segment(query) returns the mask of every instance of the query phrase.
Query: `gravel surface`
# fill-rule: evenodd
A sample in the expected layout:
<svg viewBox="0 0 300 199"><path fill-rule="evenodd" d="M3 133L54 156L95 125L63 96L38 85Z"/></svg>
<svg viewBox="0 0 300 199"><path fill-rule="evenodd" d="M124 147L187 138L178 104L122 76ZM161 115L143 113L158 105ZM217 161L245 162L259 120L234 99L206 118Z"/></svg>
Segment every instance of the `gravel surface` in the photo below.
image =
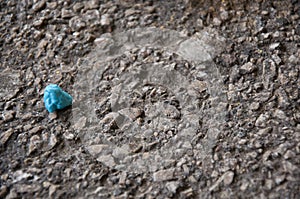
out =
<svg viewBox="0 0 300 199"><path fill-rule="evenodd" d="M299 198L300 176L300 65L300 5L298 0L274 1L256 0L252 2L231 0L214 1L194 0L143 1L125 0L54 1L48 0L9 0L0 2L0 122L0 198ZM74 100L72 107L49 114L45 108L43 100L44 88L51 83L57 84L73 96Z"/></svg>

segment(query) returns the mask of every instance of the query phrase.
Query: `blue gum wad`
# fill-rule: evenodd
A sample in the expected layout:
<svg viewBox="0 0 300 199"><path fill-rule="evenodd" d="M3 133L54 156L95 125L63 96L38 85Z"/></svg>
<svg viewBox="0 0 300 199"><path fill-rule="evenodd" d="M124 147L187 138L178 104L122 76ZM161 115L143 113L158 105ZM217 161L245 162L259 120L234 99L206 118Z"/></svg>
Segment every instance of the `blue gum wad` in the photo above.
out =
<svg viewBox="0 0 300 199"><path fill-rule="evenodd" d="M62 109L68 106L72 105L72 97L66 92L61 89L58 85L54 84L50 84L45 88L44 95L44 101L46 109L51 113L57 110Z"/></svg>

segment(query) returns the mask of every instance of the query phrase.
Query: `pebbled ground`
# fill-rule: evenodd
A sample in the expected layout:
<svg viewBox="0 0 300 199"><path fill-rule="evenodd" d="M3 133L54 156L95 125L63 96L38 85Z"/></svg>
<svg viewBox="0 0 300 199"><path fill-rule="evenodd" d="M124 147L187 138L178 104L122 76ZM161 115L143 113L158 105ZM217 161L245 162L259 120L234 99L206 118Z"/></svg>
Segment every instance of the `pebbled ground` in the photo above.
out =
<svg viewBox="0 0 300 199"><path fill-rule="evenodd" d="M0 146L0 198L295 198L299 198L300 158L299 62L300 4L296 1L204 1L200 0L152 1L117 0L113 1L53 1L9 0L0 2ZM43 89L50 83L58 84L75 98L73 106L52 115L47 112L42 101ZM198 57L197 51L203 52Z"/></svg>

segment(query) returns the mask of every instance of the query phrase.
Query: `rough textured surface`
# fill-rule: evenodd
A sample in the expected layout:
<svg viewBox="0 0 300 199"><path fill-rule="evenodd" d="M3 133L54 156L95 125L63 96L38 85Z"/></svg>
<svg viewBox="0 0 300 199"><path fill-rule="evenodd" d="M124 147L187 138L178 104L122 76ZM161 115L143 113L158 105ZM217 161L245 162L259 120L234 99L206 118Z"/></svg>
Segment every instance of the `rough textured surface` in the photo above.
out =
<svg viewBox="0 0 300 199"><path fill-rule="evenodd" d="M226 94L222 93L221 76L219 70L213 62L213 57L222 50L224 39L216 34L213 29L207 29L191 37L187 37L175 31L152 28L139 28L121 33L104 35L95 41L99 44L80 64L73 88L77 91L74 100L78 102L73 105L73 126L78 132L84 144L88 147L92 144L108 144L109 148L102 153L112 153L112 158L116 160L115 168L139 173L144 172L155 171L161 167L169 168L175 157L179 158L186 157L189 161L188 152L197 153L197 160L203 160L214 146L218 134L225 120ZM78 128L79 118L88 118L89 122L82 128ZM201 144L194 140L198 140L199 134L205 138L201 139ZM182 71L181 65L185 65L190 70ZM96 159L106 165L106 160L100 158ZM199 71L202 75L201 80L197 80ZM102 106L109 106L103 113ZM109 82L105 79L109 75ZM136 61L131 59L137 57ZM94 111L97 106L99 110ZM130 62L124 65L125 61ZM211 107L206 106L211 103Z"/></svg>
<svg viewBox="0 0 300 199"><path fill-rule="evenodd" d="M300 175L299 168L300 138L299 79L300 3L294 0L278 1L175 0L169 1L116 0L58 1L7 0L0 3L0 198L246 198L299 198ZM56 84L74 96L74 106L50 115L45 109L43 101L43 89L50 83Z"/></svg>

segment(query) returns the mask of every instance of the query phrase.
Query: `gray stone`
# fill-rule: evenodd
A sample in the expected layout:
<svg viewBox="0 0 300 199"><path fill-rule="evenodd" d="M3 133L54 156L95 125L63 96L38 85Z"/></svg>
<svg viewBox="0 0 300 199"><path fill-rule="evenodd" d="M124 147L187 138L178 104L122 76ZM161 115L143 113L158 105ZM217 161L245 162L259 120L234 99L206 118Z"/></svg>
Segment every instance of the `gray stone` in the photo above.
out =
<svg viewBox="0 0 300 199"><path fill-rule="evenodd" d="M265 182L265 187L269 190L271 190L272 189L274 185L272 184L274 184L272 179L266 179Z"/></svg>
<svg viewBox="0 0 300 199"><path fill-rule="evenodd" d="M114 167L116 164L114 158L110 155L102 155L104 156L100 156L97 158L97 162L98 161L109 167Z"/></svg>
<svg viewBox="0 0 300 199"><path fill-rule="evenodd" d="M148 6L144 8L148 14L149 12L150 14L155 13L156 9L156 5L152 5L154 6Z"/></svg>
<svg viewBox="0 0 300 199"><path fill-rule="evenodd" d="M131 9L127 9L125 12L125 17L128 17L135 14L139 14L140 12L141 11L132 8Z"/></svg>
<svg viewBox="0 0 300 199"><path fill-rule="evenodd" d="M296 64L299 59L299 58L296 57L298 56L292 55L288 58L289 62Z"/></svg>
<svg viewBox="0 0 300 199"><path fill-rule="evenodd" d="M49 188L49 193L48 193L50 198L52 198L56 191L59 186L57 185L50 185Z"/></svg>
<svg viewBox="0 0 300 199"><path fill-rule="evenodd" d="M28 149L28 154L29 156L32 152L38 150L41 145L41 140L40 136L36 135L33 135L30 139L30 141Z"/></svg>
<svg viewBox="0 0 300 199"><path fill-rule="evenodd" d="M258 110L260 107L260 103L258 102L252 102L250 105L250 109L253 110Z"/></svg>
<svg viewBox="0 0 300 199"><path fill-rule="evenodd" d="M289 98L288 97L286 91L282 88L278 88L280 89L276 90L275 95L277 96L279 108L286 108L290 106Z"/></svg>
<svg viewBox="0 0 300 199"><path fill-rule="evenodd" d="M181 192L180 193L180 198L192 198L192 197L194 194L194 192L192 188L189 188Z"/></svg>
<svg viewBox="0 0 300 199"><path fill-rule="evenodd" d="M79 31L86 27L86 23L81 17L75 16L76 17L72 17L69 21L69 25L72 29L74 31Z"/></svg>
<svg viewBox="0 0 300 199"><path fill-rule="evenodd" d="M82 2L78 2L74 4L73 9L75 12L79 12L83 7L84 9L84 4Z"/></svg>
<svg viewBox="0 0 300 199"><path fill-rule="evenodd" d="M33 26L38 27L44 24L45 19L43 18L41 18L33 22Z"/></svg>
<svg viewBox="0 0 300 199"><path fill-rule="evenodd" d="M76 130L80 130L84 128L86 124L87 118L84 116L83 116L78 119L78 120L74 125L74 129Z"/></svg>
<svg viewBox="0 0 300 199"><path fill-rule="evenodd" d="M272 152L273 151L269 150L265 152L264 153L262 157L263 162L266 163L267 163L268 160Z"/></svg>
<svg viewBox="0 0 300 199"><path fill-rule="evenodd" d="M90 0L86 2L85 3L85 9L89 10L90 9L95 9L99 8L99 1L97 0Z"/></svg>
<svg viewBox="0 0 300 199"><path fill-rule="evenodd" d="M228 186L233 182L234 176L234 172L230 171L227 171L209 188L210 191L214 191L216 188L220 186L221 182L225 183L223 184Z"/></svg>
<svg viewBox="0 0 300 199"><path fill-rule="evenodd" d="M288 119L285 113L283 113L285 112L279 109L277 109L273 112L275 113L273 114L275 118L277 118L283 120L288 120Z"/></svg>
<svg viewBox="0 0 300 199"><path fill-rule="evenodd" d="M49 144L48 144L50 148L48 149L52 149L54 146L55 148L55 146L57 143L58 142L56 137L55 134L51 133L49 140Z"/></svg>
<svg viewBox="0 0 300 199"><path fill-rule="evenodd" d="M279 47L280 43L273 43L271 44L270 44L269 48L270 50L274 50Z"/></svg>
<svg viewBox="0 0 300 199"><path fill-rule="evenodd" d="M286 178L285 174L281 175L277 175L275 178L275 183L278 185L282 183L285 179Z"/></svg>
<svg viewBox="0 0 300 199"><path fill-rule="evenodd" d="M14 180L13 182L15 183L23 180L29 178L33 177L32 174L24 172L21 170L16 170L18 171L14 172L13 177L14 175Z"/></svg>
<svg viewBox="0 0 300 199"><path fill-rule="evenodd" d="M32 8L35 12L37 12L44 8L46 4L47 0L39 0L41 1L36 1L38 2L34 4Z"/></svg>
<svg viewBox="0 0 300 199"><path fill-rule="evenodd" d="M256 133L260 135L265 135L269 134L272 130L272 128L270 127L266 127L268 128L261 129Z"/></svg>
<svg viewBox="0 0 300 199"><path fill-rule="evenodd" d="M293 151L289 150L284 154L284 158L287 159L291 159L295 157L296 157L296 155Z"/></svg>
<svg viewBox="0 0 300 199"><path fill-rule="evenodd" d="M273 56L272 54L272 58L277 65L279 65L280 64L282 60L281 59L278 55L274 54Z"/></svg>
<svg viewBox="0 0 300 199"><path fill-rule="evenodd" d="M168 104L164 104L161 106L163 109L164 115L169 118L174 119L180 119L180 111L174 106Z"/></svg>
<svg viewBox="0 0 300 199"><path fill-rule="evenodd" d="M109 26L111 23L111 18L109 14L105 14L101 16L100 24L103 26Z"/></svg>
<svg viewBox="0 0 300 199"><path fill-rule="evenodd" d="M121 185L125 185L126 180L127 176L127 172L123 171L119 176L119 184Z"/></svg>
<svg viewBox="0 0 300 199"><path fill-rule="evenodd" d="M211 178L212 176L214 178L219 176L219 172L215 170L213 170L211 174Z"/></svg>
<svg viewBox="0 0 300 199"><path fill-rule="evenodd" d="M3 145L7 142L13 133L15 131L11 128L5 131L6 132L1 133L0 138L0 144Z"/></svg>
<svg viewBox="0 0 300 199"><path fill-rule="evenodd" d="M215 17L213 19L213 24L216 26L220 26L222 22L219 18Z"/></svg>
<svg viewBox="0 0 300 199"><path fill-rule="evenodd" d="M195 82L194 80L190 86L189 85L188 93L193 96L201 96L201 94L206 91L207 91L208 87L207 83L204 81L195 80Z"/></svg>
<svg viewBox="0 0 300 199"><path fill-rule="evenodd" d="M5 111L2 115L4 123L5 122L6 122L10 121L14 119L15 111L11 110L9 111Z"/></svg>
<svg viewBox="0 0 300 199"><path fill-rule="evenodd" d="M49 119L51 120L55 120L57 117L57 112L52 112L54 113L49 113Z"/></svg>
<svg viewBox="0 0 300 199"><path fill-rule="evenodd" d="M109 145L101 144L97 144L99 145L92 145L87 147L88 152L93 156L96 156L100 154L101 153L102 153L108 149Z"/></svg>
<svg viewBox="0 0 300 199"><path fill-rule="evenodd" d="M178 50L178 53L186 59L189 60L194 60L200 62L204 62L210 60L212 58L208 51L204 49L199 40L194 38L191 38L181 43ZM202 53L197 53L200 52Z"/></svg>
<svg viewBox="0 0 300 199"><path fill-rule="evenodd" d="M286 160L282 162L283 167L284 171L288 173L293 174L293 172L298 170L299 168L295 165L290 162L291 161L286 161Z"/></svg>
<svg viewBox="0 0 300 199"><path fill-rule="evenodd" d="M257 65L256 67L253 63L250 62L247 62L247 63L241 66L240 70L239 70L241 74L248 74L253 72L257 69Z"/></svg>
<svg viewBox="0 0 300 199"><path fill-rule="evenodd" d="M264 87L268 89L269 89L272 84L272 83L276 77L277 73L277 69L276 65L274 61L270 59L267 59L263 61L263 69L262 74Z"/></svg>
<svg viewBox="0 0 300 199"><path fill-rule="evenodd" d="M222 21L226 21L229 17L229 14L228 13L225 9L221 11L220 16L220 17Z"/></svg>
<svg viewBox="0 0 300 199"><path fill-rule="evenodd" d="M129 145L126 144L121 147L118 147L114 149L112 154L115 158L122 159L126 156L128 155L130 150Z"/></svg>
<svg viewBox="0 0 300 199"><path fill-rule="evenodd" d="M83 16L83 17L85 21L86 22L90 24L97 24L98 26L100 17L100 13L99 11L94 9L95 10L90 10L86 11L84 15Z"/></svg>
<svg viewBox="0 0 300 199"><path fill-rule="evenodd" d="M33 128L28 132L30 134L28 135L33 135L38 133L44 129L42 126L37 126Z"/></svg>
<svg viewBox="0 0 300 199"><path fill-rule="evenodd" d="M172 182L167 182L166 185L167 189L171 192L175 194L180 184L178 181L170 181Z"/></svg>
<svg viewBox="0 0 300 199"><path fill-rule="evenodd" d="M72 18L74 15L75 17L75 15L72 10L70 10L63 8L61 14L61 15L63 19Z"/></svg>
<svg viewBox="0 0 300 199"><path fill-rule="evenodd" d="M166 181L174 179L174 175L175 169L171 168L171 169L162 170L158 171L153 174L153 179L155 182L159 182Z"/></svg>
<svg viewBox="0 0 300 199"><path fill-rule="evenodd" d="M266 127L266 123L269 118L269 115L267 114L263 114L265 113L262 114L256 119L255 126L260 127Z"/></svg>
<svg viewBox="0 0 300 199"><path fill-rule="evenodd" d="M241 187L240 185L240 190L243 191L244 191L248 188L249 184L249 182L245 180L244 182L243 180Z"/></svg>
<svg viewBox="0 0 300 199"><path fill-rule="evenodd" d="M125 108L121 110L120 109L119 113L131 119L132 120L134 120L141 116L143 114L143 110L142 110L139 108Z"/></svg>
<svg viewBox="0 0 300 199"><path fill-rule="evenodd" d="M121 127L122 122L118 119L120 115L119 113L112 112L108 114L101 120L99 125L102 127L103 132L110 132L108 131L116 129L120 127Z"/></svg>
<svg viewBox="0 0 300 199"><path fill-rule="evenodd" d="M75 137L75 135L73 133L69 132L65 132L63 135L65 139L69 140L73 140Z"/></svg>
<svg viewBox="0 0 300 199"><path fill-rule="evenodd" d="M229 185L233 182L234 176L234 172L230 171L229 171L224 174L223 175L223 181L225 185Z"/></svg>

